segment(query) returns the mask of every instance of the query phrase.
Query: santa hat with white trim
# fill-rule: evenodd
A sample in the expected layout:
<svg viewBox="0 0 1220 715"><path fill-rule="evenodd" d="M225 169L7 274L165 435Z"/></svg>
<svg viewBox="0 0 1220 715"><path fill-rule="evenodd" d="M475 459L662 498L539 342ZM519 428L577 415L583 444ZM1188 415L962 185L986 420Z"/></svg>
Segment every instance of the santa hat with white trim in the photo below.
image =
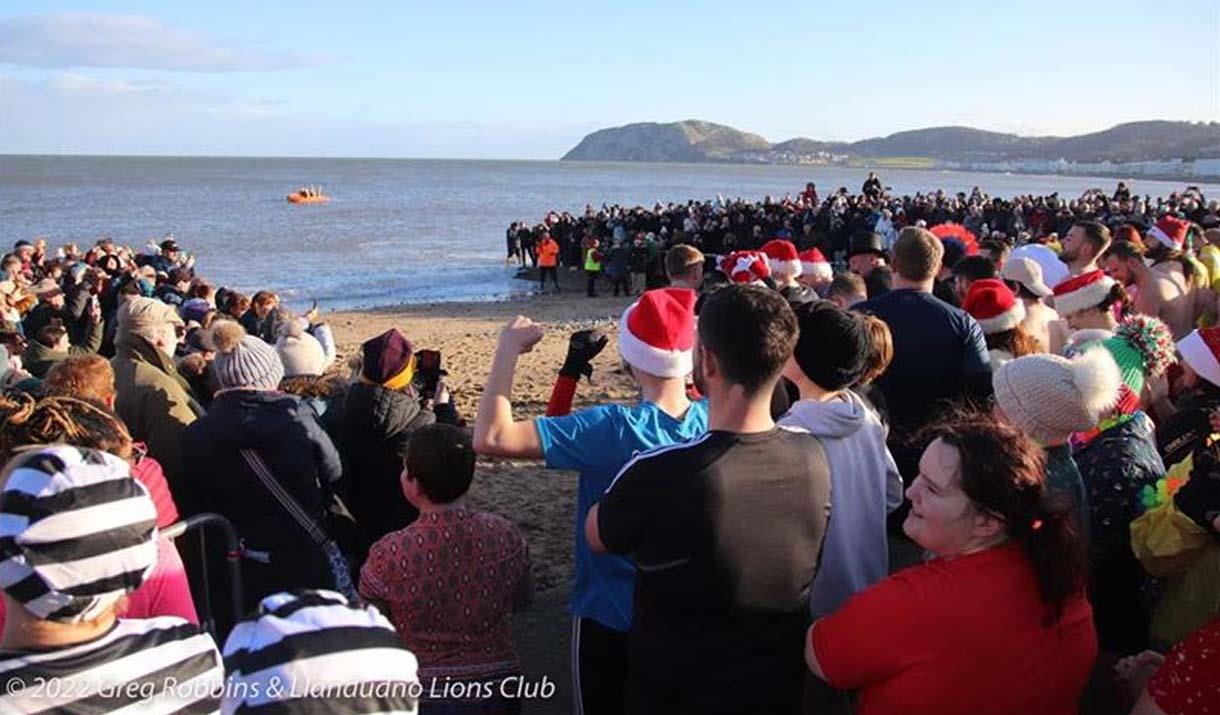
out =
<svg viewBox="0 0 1220 715"><path fill-rule="evenodd" d="M1189 223L1171 215L1166 215L1157 221L1155 225L1148 230L1147 235L1155 239L1162 244L1172 249L1179 250L1183 249L1189 229Z"/></svg>
<svg viewBox="0 0 1220 715"><path fill-rule="evenodd" d="M732 282L742 284L765 284L765 279L771 275L766 255L756 251L741 250L732 252L720 260L719 268Z"/></svg>
<svg viewBox="0 0 1220 715"><path fill-rule="evenodd" d="M678 288L663 288L647 291L641 295L639 300L624 311L620 320L619 349L623 361L644 372L662 378L683 377L692 371L695 334L695 318L694 311L697 295L693 290Z"/></svg>
<svg viewBox="0 0 1220 715"><path fill-rule="evenodd" d="M1177 348L1182 360L1202 378L1216 386L1220 386L1220 327L1215 327L1194 330L1177 343Z"/></svg>
<svg viewBox="0 0 1220 715"><path fill-rule="evenodd" d="M1070 277L1054 286L1054 308L1062 318L1083 310L1099 306L1107 297L1117 282L1099 269Z"/></svg>
<svg viewBox="0 0 1220 715"><path fill-rule="evenodd" d="M764 244L760 249L766 256L769 269L772 274L794 278L801 275L803 268L796 246L790 241L784 239L776 238Z"/></svg>
<svg viewBox="0 0 1220 715"><path fill-rule="evenodd" d="M1017 327L1025 318L1024 302L1017 300L1012 292L1002 280L994 278L975 280L970 286L962 306L968 313L976 319L986 334L1000 333Z"/></svg>
<svg viewBox="0 0 1220 715"><path fill-rule="evenodd" d="M818 248L811 248L798 254L802 264L803 275L811 276L816 279L828 281L833 280L833 270L829 262Z"/></svg>

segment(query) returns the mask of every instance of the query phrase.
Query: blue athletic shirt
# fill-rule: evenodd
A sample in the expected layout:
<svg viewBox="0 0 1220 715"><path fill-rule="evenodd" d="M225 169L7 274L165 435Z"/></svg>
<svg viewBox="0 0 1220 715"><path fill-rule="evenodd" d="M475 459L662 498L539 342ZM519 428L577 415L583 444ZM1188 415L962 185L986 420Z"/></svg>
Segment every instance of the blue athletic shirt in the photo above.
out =
<svg viewBox="0 0 1220 715"><path fill-rule="evenodd" d="M580 471L575 527L575 581L571 590L570 611L576 616L590 618L611 629L626 632L631 626L633 608L634 564L625 556L593 554L585 540L584 523L590 508L600 500L619 470L637 453L689 440L707 431L707 401L694 402L680 420L670 416L653 403L644 401L634 406L601 405L564 416L536 418L536 424L547 468Z"/></svg>

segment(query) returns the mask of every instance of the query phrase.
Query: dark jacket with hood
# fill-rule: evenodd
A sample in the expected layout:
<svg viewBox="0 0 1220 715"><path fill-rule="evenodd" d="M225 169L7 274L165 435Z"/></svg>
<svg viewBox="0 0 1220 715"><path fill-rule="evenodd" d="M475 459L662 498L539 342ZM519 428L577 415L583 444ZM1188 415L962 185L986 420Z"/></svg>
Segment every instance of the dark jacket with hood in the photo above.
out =
<svg viewBox="0 0 1220 715"><path fill-rule="evenodd" d="M437 419L431 409L421 407L419 398L414 390L398 391L365 382L358 382L352 386L344 402L339 427L345 470L349 506L366 542L371 544L386 534L405 527L418 516L418 512L403 496L400 483L406 446L413 432L421 427L434 423Z"/></svg>
<svg viewBox="0 0 1220 715"><path fill-rule="evenodd" d="M230 390L217 396L208 412L187 428L182 444L192 504L197 511L214 511L230 519L249 551L262 553L243 560L246 604L251 605L272 591L296 588L333 588L328 565L319 547L263 485L241 454L242 449L254 449L278 482L324 528L330 489L339 482L342 472L338 451L319 425L311 409L294 396L272 391Z"/></svg>

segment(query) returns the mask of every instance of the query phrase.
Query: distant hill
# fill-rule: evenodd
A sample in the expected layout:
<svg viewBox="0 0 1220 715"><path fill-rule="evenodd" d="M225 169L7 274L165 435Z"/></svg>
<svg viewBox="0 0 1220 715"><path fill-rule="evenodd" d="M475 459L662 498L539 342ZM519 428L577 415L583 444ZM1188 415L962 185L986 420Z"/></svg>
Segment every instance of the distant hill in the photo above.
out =
<svg viewBox="0 0 1220 715"><path fill-rule="evenodd" d="M748 152L765 152L771 149L770 143L760 136L740 131L731 127L697 120L687 120L668 124L652 123L641 123L601 130L588 135L575 147L561 158L564 160L608 161L698 162L707 161L734 161L736 156Z"/></svg>
<svg viewBox="0 0 1220 715"><path fill-rule="evenodd" d="M1220 159L1220 122L1145 121L1122 124L1100 132L1071 137L1028 137L957 126L920 129L849 143L796 138L773 144L758 135L696 119L665 124L643 123L597 131L585 137L577 146L563 156L562 160L611 161L795 163L837 163L901 157L922 158L939 162L1002 162L1023 161L1110 162L1115 163L1206 159Z"/></svg>

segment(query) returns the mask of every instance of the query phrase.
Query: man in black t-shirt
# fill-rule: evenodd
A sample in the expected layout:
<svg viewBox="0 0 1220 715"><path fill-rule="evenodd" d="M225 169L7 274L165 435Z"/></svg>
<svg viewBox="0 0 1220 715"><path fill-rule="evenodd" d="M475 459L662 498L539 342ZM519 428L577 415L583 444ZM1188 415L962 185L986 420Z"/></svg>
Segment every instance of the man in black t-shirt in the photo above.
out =
<svg viewBox="0 0 1220 715"><path fill-rule="evenodd" d="M829 513L829 468L821 443L809 433L778 428L770 417L771 396L781 370L794 348L797 326L792 311L778 294L763 287L734 285L710 293L700 313L694 370L696 384L709 400L709 432L693 441L640 454L625 466L585 522L586 536L592 549L631 555L637 566L633 624L630 639L628 699L631 713L786 713L799 711L802 683L801 658L809 588L815 574Z"/></svg>

